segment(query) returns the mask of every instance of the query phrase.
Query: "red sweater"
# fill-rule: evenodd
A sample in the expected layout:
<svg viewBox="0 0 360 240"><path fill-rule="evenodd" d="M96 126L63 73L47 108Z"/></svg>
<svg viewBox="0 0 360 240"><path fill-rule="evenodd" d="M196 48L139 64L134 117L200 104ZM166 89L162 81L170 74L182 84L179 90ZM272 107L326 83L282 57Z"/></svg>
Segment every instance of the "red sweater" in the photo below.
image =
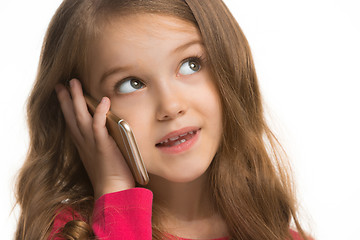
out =
<svg viewBox="0 0 360 240"><path fill-rule="evenodd" d="M134 188L128 190L106 194L99 198L95 203L93 214L93 218L92 229L98 239L107 240L151 240L152 236L151 218L152 210L152 202L153 196L150 190L143 188ZM65 238L58 237L54 237L67 222L74 220L84 220L80 215L70 209L67 209L60 212L55 218L49 239L62 240ZM291 231L294 240L301 240L300 236L295 232ZM229 240L228 236L223 238L213 239L211 240ZM177 238L180 240L190 240L192 239Z"/></svg>

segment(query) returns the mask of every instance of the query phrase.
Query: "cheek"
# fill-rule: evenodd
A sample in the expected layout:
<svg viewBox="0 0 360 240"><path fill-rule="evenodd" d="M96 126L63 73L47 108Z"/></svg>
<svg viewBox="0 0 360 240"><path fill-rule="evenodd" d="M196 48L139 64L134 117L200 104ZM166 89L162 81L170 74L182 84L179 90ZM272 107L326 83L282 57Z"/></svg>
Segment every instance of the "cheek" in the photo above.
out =
<svg viewBox="0 0 360 240"><path fill-rule="evenodd" d="M151 148L155 145L151 131L152 127L151 122L151 116L152 114L149 106L145 104L134 104L134 105L127 103L127 105L118 103L113 105L112 107L118 116L128 122L132 130L136 140L140 153L147 168L150 164L148 159L152 159L147 154L151 152Z"/></svg>
<svg viewBox="0 0 360 240"><path fill-rule="evenodd" d="M210 100L206 103L208 104L206 109L205 110L207 115L206 116L208 125L207 126L212 130L209 132L211 135L210 137L214 139L216 143L214 144L218 145L223 131L222 116L222 110L220 101L217 99L207 99Z"/></svg>
<svg viewBox="0 0 360 240"><path fill-rule="evenodd" d="M113 112L118 116L128 122L133 132L137 142L140 148L144 148L146 142L152 141L151 137L151 128L152 124L151 121L154 115L151 106L150 108L151 103L148 101L139 101L139 99L136 101L127 101L130 99L126 99L126 104L124 99L120 99L116 100L113 100L112 108L112 112Z"/></svg>
<svg viewBox="0 0 360 240"><path fill-rule="evenodd" d="M209 133L209 137L215 140L215 141L211 143L214 144L213 148L217 149L219 145L221 140L221 136L223 132L222 110L222 106L221 102L220 97L217 90L214 86L212 86L209 91L206 98L205 96L203 99L204 103L204 109L203 111L207 120L207 126L210 130Z"/></svg>
<svg viewBox="0 0 360 240"><path fill-rule="evenodd" d="M128 122L133 131L136 136L140 136L146 133L146 129L148 129L150 119L152 114L150 108L143 104L128 104L124 106L119 105L112 107L112 111L118 116Z"/></svg>
<svg viewBox="0 0 360 240"><path fill-rule="evenodd" d="M213 82L211 81L207 81L201 89L197 93L196 95L194 92L193 96L196 96L196 101L198 102L197 106L199 111L205 116L207 122L217 129L221 129L222 127L222 106L220 96L218 92L217 88Z"/></svg>

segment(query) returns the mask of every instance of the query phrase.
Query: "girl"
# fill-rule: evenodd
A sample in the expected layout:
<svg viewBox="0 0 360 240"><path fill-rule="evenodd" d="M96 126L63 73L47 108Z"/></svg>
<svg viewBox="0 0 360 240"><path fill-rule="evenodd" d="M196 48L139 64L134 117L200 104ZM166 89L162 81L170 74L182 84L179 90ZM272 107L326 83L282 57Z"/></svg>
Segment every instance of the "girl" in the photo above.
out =
<svg viewBox="0 0 360 240"><path fill-rule="evenodd" d="M44 43L37 78L28 103L28 118L31 142L27 158L18 178L17 199L22 209L15 239L255 239L307 239L298 221L289 172L280 157L279 145L264 121L262 104L254 66L248 44L237 23L221 0L202 1L194 0L65 0L52 19ZM112 112L126 120L132 127L151 180L147 186L140 186L136 184L119 150L106 128L106 115L110 108ZM92 116L89 112L82 91L101 101ZM296 232L290 229L290 221L295 222Z"/></svg>

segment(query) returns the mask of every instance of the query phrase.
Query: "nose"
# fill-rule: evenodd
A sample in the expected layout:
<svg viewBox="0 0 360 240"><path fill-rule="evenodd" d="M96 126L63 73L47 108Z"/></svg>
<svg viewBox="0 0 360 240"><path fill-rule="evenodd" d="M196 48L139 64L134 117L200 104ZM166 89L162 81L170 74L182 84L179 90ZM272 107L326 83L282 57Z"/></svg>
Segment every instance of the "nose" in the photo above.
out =
<svg viewBox="0 0 360 240"><path fill-rule="evenodd" d="M156 116L157 120L162 121L170 120L175 119L185 114L186 113L188 108L187 105L185 96L180 92L182 91L172 91L168 89L164 90L164 89L159 93L158 94L158 105L156 113Z"/></svg>

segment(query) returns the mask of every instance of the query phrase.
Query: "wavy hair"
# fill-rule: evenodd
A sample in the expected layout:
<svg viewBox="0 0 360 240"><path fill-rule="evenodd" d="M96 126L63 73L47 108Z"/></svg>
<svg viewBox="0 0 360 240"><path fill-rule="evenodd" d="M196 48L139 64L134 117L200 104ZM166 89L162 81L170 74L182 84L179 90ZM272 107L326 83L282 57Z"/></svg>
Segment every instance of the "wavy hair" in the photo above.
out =
<svg viewBox="0 0 360 240"><path fill-rule="evenodd" d="M56 213L69 207L80 213L85 221L70 221L59 233L68 239L87 239L92 237L90 222L94 202L92 186L67 129L54 89L56 83L63 83L72 78L82 79L86 72L88 47L101 33L102 27L115 16L138 13L148 13L172 16L191 22L197 27L201 35L207 53L209 65L220 94L223 110L223 136L217 153L210 167L210 181L215 203L225 220L228 227L231 239L262 240L278 240L291 239L289 232L291 220L295 223L296 229L304 239L308 239L299 223L290 168L280 145L266 123L255 69L249 45L238 24L222 0L64 0L52 19L44 40L36 80L27 104L27 113L30 136L30 144L26 160L18 175L16 189L16 198L21 210L15 239L47 239ZM161 227L153 220L153 239L161 239ZM153 211L154 219L159 215L158 211ZM157 204L154 198L154 210Z"/></svg>

